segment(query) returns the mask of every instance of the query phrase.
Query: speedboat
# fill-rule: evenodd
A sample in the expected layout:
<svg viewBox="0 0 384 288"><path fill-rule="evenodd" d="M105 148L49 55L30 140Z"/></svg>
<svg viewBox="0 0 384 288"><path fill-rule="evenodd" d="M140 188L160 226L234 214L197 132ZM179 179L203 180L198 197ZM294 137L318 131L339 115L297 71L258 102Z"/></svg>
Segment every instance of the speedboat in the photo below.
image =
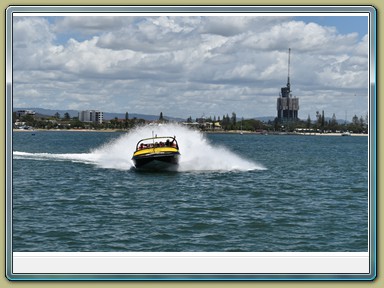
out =
<svg viewBox="0 0 384 288"><path fill-rule="evenodd" d="M133 154L132 160L136 169L151 170L176 170L178 165L180 155L179 148L177 141L175 136L171 137L167 136L160 137L154 136L156 137L146 138L141 140L137 143L135 152Z"/></svg>

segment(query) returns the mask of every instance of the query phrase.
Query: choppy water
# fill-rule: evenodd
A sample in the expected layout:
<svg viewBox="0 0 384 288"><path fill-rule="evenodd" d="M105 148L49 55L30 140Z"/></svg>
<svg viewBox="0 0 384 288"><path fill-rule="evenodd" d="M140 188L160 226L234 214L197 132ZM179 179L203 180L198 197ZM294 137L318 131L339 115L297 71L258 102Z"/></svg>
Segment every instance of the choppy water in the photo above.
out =
<svg viewBox="0 0 384 288"><path fill-rule="evenodd" d="M368 137L291 136L220 134L204 134L174 125L147 126L129 133L75 132L57 132L13 133L13 251L96 251L100 252L119 251L176 251L242 251L246 252L301 251L311 252L322 251L368 251ZM152 136L152 131L159 135L177 136L181 154L179 172L137 172L132 167L131 157L138 140Z"/></svg>

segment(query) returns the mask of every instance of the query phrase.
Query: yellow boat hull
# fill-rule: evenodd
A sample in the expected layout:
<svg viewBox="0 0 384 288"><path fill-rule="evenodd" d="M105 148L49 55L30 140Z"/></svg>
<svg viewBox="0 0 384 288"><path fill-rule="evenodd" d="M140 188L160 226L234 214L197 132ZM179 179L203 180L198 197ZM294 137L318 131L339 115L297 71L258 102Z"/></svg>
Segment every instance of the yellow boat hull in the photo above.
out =
<svg viewBox="0 0 384 288"><path fill-rule="evenodd" d="M180 155L177 142L175 137L154 137L140 140L136 146L136 150L133 155L132 160L134 164L135 168L139 169L158 170L175 170L178 164Z"/></svg>

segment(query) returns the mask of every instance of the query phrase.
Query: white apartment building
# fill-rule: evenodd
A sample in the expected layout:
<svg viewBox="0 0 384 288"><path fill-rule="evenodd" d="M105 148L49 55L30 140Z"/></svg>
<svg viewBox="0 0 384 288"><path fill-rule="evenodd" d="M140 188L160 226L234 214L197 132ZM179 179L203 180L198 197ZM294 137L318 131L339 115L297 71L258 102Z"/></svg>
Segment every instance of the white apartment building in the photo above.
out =
<svg viewBox="0 0 384 288"><path fill-rule="evenodd" d="M15 112L17 113L16 114L18 117L28 115L34 115L36 114L35 111L31 110L19 110Z"/></svg>
<svg viewBox="0 0 384 288"><path fill-rule="evenodd" d="M103 121L103 112L101 112L97 110L87 110L79 112L79 120L83 122L97 123L101 124Z"/></svg>

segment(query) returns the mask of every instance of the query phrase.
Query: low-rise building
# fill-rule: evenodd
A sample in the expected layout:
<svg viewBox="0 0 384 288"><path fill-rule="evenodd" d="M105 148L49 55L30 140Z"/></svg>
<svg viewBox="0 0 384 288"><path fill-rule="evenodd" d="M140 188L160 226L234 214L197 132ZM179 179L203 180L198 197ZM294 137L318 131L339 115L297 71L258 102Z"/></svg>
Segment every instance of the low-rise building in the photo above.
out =
<svg viewBox="0 0 384 288"><path fill-rule="evenodd" d="M36 114L35 111L31 110L20 110L16 111L17 118L18 117L29 115L34 115Z"/></svg>

